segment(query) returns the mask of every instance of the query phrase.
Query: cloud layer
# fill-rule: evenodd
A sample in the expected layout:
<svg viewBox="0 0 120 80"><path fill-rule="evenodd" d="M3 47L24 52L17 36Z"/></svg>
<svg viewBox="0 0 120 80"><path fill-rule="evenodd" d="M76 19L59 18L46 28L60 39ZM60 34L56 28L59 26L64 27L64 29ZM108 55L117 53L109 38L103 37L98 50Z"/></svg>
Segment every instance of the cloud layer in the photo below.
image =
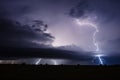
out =
<svg viewBox="0 0 120 80"><path fill-rule="evenodd" d="M16 46L27 47L37 47L41 45L46 45L46 43L50 43L48 44L50 45L54 38L54 37L49 34L44 32L45 31L46 31L47 27L47 25L43 23L39 23L42 21L39 22L39 19L37 23L35 22L32 26L26 25L22 25L18 22L10 20L4 19L0 19L0 39L1 37L0 41L0 45L5 46L11 46L18 47ZM42 26L45 30L41 30L43 29L41 28ZM36 41L40 43L38 45L36 42Z"/></svg>

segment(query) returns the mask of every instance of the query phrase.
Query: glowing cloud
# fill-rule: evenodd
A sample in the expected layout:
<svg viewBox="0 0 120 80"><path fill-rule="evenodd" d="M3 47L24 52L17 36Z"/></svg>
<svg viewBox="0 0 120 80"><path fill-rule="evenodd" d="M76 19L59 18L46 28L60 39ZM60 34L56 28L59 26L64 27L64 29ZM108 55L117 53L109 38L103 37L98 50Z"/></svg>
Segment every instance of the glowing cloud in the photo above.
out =
<svg viewBox="0 0 120 80"><path fill-rule="evenodd" d="M99 31L97 24L96 24L93 22L91 17L87 17L89 18L81 19L75 19L76 23L80 25L80 26L85 25L92 27L96 30L95 31L93 35L93 43L96 48L95 51L97 53L101 52L100 51L100 49L98 44L96 40L96 35ZM94 56L98 58L101 65L103 65L103 63L102 58L101 60L102 55L95 55L97 56ZM96 18L95 16L94 18Z"/></svg>
<svg viewBox="0 0 120 80"><path fill-rule="evenodd" d="M96 38L96 35L99 31L98 26L94 23L92 21L91 22L89 18L85 19L82 20L80 19L75 19L78 25L79 23L80 26L85 25L87 25L94 28L95 30L94 34L93 35L93 44L95 45L96 49L95 51L98 52L100 51L99 46L97 42L95 36Z"/></svg>

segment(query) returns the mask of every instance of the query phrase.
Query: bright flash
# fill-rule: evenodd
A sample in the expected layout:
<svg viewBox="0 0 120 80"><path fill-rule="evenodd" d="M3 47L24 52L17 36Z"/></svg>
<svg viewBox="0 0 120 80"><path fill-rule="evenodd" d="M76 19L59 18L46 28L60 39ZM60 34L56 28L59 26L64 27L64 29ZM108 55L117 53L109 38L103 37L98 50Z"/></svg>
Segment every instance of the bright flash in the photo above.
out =
<svg viewBox="0 0 120 80"><path fill-rule="evenodd" d="M94 56L99 59L100 64L103 65L104 64L102 58L104 55L99 54Z"/></svg>
<svg viewBox="0 0 120 80"><path fill-rule="evenodd" d="M38 63L40 63L42 59L41 58L37 60L35 64L38 65L40 64Z"/></svg>
<svg viewBox="0 0 120 80"><path fill-rule="evenodd" d="M45 60L44 59L40 59L42 58L38 59L35 63L37 65L41 64L41 60ZM50 60L53 62L53 65L58 65L56 60L52 60L54 59Z"/></svg>
<svg viewBox="0 0 120 80"><path fill-rule="evenodd" d="M52 60L55 66L56 64L57 66L57 61L53 60Z"/></svg>
<svg viewBox="0 0 120 80"><path fill-rule="evenodd" d="M79 24L81 26L86 25L94 28L95 30L94 34L93 35L93 43L96 48L95 52L98 53L100 52L100 49L98 44L96 40L96 35L99 31L98 26L90 19L92 18L87 18L85 19L76 19L77 24ZM94 56L97 58L98 58L99 61L102 66L104 64L102 59L103 55L98 54Z"/></svg>
<svg viewBox="0 0 120 80"><path fill-rule="evenodd" d="M100 51L99 46L97 42L95 36L96 38L96 35L99 31L98 26L94 23L91 21L90 20L92 19L88 18L86 19L76 19L77 24L81 25L79 26L86 25L92 27L96 30L95 31L93 35L93 44L95 45L96 49L95 51L97 52Z"/></svg>

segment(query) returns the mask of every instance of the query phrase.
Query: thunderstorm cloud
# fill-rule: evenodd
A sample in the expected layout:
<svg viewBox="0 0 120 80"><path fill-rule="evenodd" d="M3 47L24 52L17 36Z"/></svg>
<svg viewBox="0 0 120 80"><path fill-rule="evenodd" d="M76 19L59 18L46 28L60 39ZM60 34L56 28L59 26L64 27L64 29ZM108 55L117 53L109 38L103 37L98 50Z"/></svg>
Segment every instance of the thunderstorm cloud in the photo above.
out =
<svg viewBox="0 0 120 80"><path fill-rule="evenodd" d="M5 46L10 47L10 46L15 47L40 47L40 45L47 45L46 43L50 43L48 45L52 45L51 44L54 38L55 37L51 36L51 34L43 32L46 31L47 27L48 26L41 21L37 20L35 20L33 25L31 26L27 25L23 25L18 22L6 19L0 19L0 39L1 37L0 42L1 46ZM41 27L43 27L44 30L43 31ZM39 44L39 45L37 44L38 42Z"/></svg>
<svg viewBox="0 0 120 80"><path fill-rule="evenodd" d="M91 18L88 20L92 20L97 26L99 30L99 31L96 35L96 41L98 42L99 46L99 47L105 54L110 53L110 54L119 53L120 51L120 22L120 1L118 0L0 0L0 46L9 47L22 47L29 48L27 47L34 48L49 47L53 49L46 50L44 55L42 53L38 55L40 56L51 56L54 58L68 58L73 59L85 57L80 55L85 54L90 55L95 53L93 52L89 52L95 50L95 46L94 46L92 37L94 30L93 28L84 26L79 26L75 21L75 19L86 19ZM54 52L59 54L55 54L50 50L54 50L56 51ZM63 50L61 54L60 50ZM51 52L53 54L47 54ZM39 50L43 50L45 49L41 49ZM31 53L31 55L35 55L33 54ZM71 63L73 63L72 60Z"/></svg>

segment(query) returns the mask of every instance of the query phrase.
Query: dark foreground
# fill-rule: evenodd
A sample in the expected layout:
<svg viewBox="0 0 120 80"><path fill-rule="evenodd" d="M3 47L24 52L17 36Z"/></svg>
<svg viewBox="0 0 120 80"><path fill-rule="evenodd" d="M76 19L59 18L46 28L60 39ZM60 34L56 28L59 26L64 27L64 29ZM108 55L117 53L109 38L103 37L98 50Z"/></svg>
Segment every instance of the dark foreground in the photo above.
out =
<svg viewBox="0 0 120 80"><path fill-rule="evenodd" d="M17 80L18 79L22 79L20 80L24 79L35 80L37 79L42 80L50 79L55 80L89 80L87 79L92 80L90 79L95 80L93 79L100 80L114 80L118 78L119 78L120 70L120 66L79 66L81 65L75 66L62 66L64 65L58 66L52 66L46 65L42 66L42 65L37 66L33 65L26 65L22 64L24 65L0 65L0 80L4 79L2 78L6 79L6 78L10 80L13 79Z"/></svg>

